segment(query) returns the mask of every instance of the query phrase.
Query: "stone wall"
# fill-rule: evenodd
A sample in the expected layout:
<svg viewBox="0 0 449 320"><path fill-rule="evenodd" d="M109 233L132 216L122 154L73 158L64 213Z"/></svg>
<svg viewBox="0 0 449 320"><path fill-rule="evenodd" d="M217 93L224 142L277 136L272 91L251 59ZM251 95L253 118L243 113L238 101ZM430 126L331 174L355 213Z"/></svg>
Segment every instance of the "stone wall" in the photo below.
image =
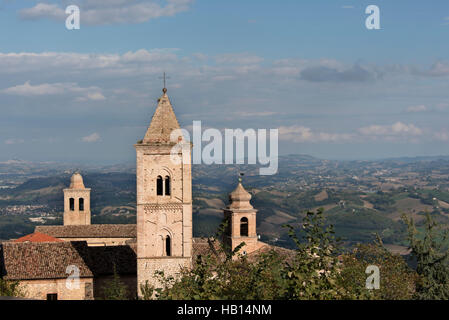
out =
<svg viewBox="0 0 449 320"><path fill-rule="evenodd" d="M46 300L48 294L57 294L57 300L89 300L93 299L93 278L83 278L79 279L79 288L75 288L69 289L66 284L67 279L62 279L31 280L24 280L20 281L20 287L25 294L25 297L33 299Z"/></svg>
<svg viewBox="0 0 449 320"><path fill-rule="evenodd" d="M164 271L165 277L170 276L177 277L179 273L182 268L192 268L192 262L191 257L159 257L161 258L141 259L137 259L138 277L138 285L139 283L138 292L139 296L141 296L140 284L145 284L147 280L148 283L156 288L160 288L161 284L155 276L154 277L156 271Z"/></svg>
<svg viewBox="0 0 449 320"><path fill-rule="evenodd" d="M127 241L135 239L136 238L85 238L79 237L81 238L62 238L62 237L58 239L60 239L64 241L86 241L89 247L90 246L111 246L126 245Z"/></svg>

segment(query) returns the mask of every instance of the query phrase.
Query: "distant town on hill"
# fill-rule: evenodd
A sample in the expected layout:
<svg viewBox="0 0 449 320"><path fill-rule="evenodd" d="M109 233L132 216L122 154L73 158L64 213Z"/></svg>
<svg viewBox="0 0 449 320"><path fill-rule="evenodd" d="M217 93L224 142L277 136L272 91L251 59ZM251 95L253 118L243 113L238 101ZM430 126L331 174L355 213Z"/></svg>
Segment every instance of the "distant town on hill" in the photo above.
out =
<svg viewBox="0 0 449 320"><path fill-rule="evenodd" d="M401 253L406 252L405 241L406 228L401 219L403 213L413 217L419 227L428 211L440 225L449 226L449 156L389 159L372 161L347 161L325 160L303 155L280 156L278 174L271 176L260 176L256 165L193 165L193 201L194 236L212 236L221 221L229 192L234 190L239 172L244 172L244 184L253 195L252 203L258 211L257 218L257 229L263 241L285 247L293 247L283 225L299 223L307 210L324 208L328 223L334 224L337 234L347 246L372 241L378 234L389 249ZM32 232L37 225L62 224L63 200L63 188L67 187L71 174L79 169L83 174L86 186L92 189L92 223L136 223L136 200L135 167L132 163L109 166L11 160L0 163L0 239L16 238Z"/></svg>

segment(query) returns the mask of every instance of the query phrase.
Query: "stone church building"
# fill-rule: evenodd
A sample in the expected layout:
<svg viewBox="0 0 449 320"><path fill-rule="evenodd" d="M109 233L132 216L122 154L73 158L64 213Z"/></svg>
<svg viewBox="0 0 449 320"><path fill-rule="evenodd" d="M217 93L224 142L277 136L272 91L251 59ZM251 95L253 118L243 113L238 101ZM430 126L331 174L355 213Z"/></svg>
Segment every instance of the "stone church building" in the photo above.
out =
<svg viewBox="0 0 449 320"><path fill-rule="evenodd" d="M76 173L71 177L70 186L64 190L64 224L57 226L37 226L33 234L0 244L0 276L6 280L19 281L29 298L54 300L58 299L77 300L101 298L103 288L116 272L127 286L131 298L137 298L140 285L147 283L158 286L153 273L162 269L166 275L176 275L182 267L191 267L194 256L209 250L206 239L193 238L192 209L191 143L184 140L182 134L177 135L179 125L165 87L144 138L135 145L137 164L136 176L137 186L137 225L91 224L90 197L91 189L85 187L81 174ZM251 194L246 192L240 180L235 190L229 195L230 203L224 210L224 217L228 222L228 228L224 239L232 250L245 241L245 245L241 250L242 254L256 255L273 247L258 240L256 229L256 211L250 203ZM75 275L79 277L79 286L73 287L67 283ZM76 265L76 275L72 272ZM276 248L281 251L286 249Z"/></svg>

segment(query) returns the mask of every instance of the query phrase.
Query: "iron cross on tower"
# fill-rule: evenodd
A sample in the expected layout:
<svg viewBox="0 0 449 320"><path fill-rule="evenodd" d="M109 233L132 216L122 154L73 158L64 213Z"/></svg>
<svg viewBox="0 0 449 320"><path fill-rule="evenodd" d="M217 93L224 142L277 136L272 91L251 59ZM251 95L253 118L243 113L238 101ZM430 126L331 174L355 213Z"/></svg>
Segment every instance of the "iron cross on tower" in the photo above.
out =
<svg viewBox="0 0 449 320"><path fill-rule="evenodd" d="M166 80L171 78L167 76L166 75L165 71L163 74L163 77L158 78L161 79L163 79L163 92L165 93L167 91L166 84Z"/></svg>

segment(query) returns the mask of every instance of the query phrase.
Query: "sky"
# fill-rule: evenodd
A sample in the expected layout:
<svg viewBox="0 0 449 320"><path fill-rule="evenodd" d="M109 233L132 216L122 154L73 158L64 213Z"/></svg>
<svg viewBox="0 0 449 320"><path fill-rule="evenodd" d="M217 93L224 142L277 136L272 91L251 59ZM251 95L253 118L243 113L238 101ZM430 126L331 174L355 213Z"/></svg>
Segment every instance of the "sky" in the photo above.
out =
<svg viewBox="0 0 449 320"><path fill-rule="evenodd" d="M279 129L279 154L305 154L328 159L373 159L408 156L449 155L449 1L395 0L318 0L159 0L70 0L64 1L0 0L0 160L57 161L108 163L130 162L135 160L134 142L143 138L163 87L161 76L166 71L168 93L181 126L189 129L194 121L202 121L203 128ZM80 6L80 30L67 30L65 8L70 5ZM367 29L365 8L371 4L379 7L380 29Z"/></svg>

